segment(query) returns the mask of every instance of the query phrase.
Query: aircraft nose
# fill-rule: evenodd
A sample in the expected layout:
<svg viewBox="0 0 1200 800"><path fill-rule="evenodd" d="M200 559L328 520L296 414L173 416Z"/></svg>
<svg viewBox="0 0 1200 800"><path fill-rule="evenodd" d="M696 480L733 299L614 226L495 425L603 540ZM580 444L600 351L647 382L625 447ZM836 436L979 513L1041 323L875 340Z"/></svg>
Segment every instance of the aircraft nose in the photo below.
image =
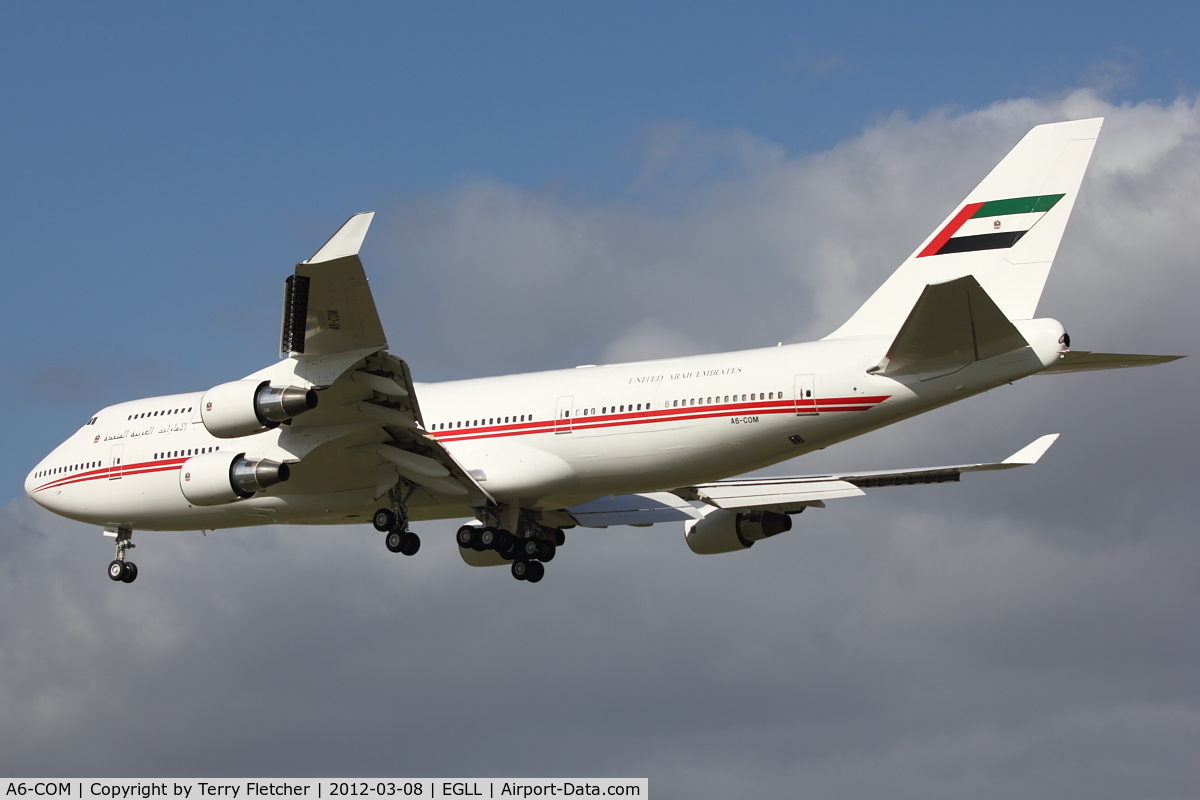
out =
<svg viewBox="0 0 1200 800"><path fill-rule="evenodd" d="M24 485L25 494L36 503L45 508L52 511L57 511L53 496L57 494L52 490L37 491L38 487L45 483L46 479L38 476L38 471L35 469L27 475Z"/></svg>

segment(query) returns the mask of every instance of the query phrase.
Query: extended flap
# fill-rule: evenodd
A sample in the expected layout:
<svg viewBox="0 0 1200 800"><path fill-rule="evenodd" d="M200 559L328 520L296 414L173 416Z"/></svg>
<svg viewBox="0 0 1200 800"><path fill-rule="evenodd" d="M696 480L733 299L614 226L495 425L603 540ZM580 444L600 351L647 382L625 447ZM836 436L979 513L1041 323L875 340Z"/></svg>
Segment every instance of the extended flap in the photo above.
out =
<svg viewBox="0 0 1200 800"><path fill-rule="evenodd" d="M698 485L692 488L698 499L722 509L733 509L769 506L819 505L820 501L863 495L864 491L850 483L833 477L815 478L749 479L726 481Z"/></svg>

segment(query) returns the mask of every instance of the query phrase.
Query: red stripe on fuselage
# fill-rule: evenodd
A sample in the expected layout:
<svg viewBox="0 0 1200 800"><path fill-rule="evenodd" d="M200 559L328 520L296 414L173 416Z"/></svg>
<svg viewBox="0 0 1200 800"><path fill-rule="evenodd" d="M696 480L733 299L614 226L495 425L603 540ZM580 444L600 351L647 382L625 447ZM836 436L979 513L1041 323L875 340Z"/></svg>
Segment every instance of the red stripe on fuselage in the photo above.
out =
<svg viewBox="0 0 1200 800"><path fill-rule="evenodd" d="M177 458L164 460L122 465L119 471L114 468L102 468L63 477L47 483L34 489L34 493L77 483L143 474L179 469L188 458Z"/></svg>
<svg viewBox="0 0 1200 800"><path fill-rule="evenodd" d="M667 409L649 409L639 412L582 416L560 422L571 430L593 430L605 428L617 428L656 423L743 416L756 414L771 415L802 413L810 411L825 412L866 411L887 400L891 396L864 396L860 397L820 398L797 405L794 400L763 401L683 407ZM554 420L516 423L430 432L437 440L447 442L551 433L556 429ZM110 466L61 477L35 488L34 493L64 486L96 480L116 479L117 471ZM122 465L119 471L120 478L180 469L189 457L183 457Z"/></svg>
<svg viewBox="0 0 1200 800"><path fill-rule="evenodd" d="M649 410L627 413L591 415L559 420L560 427L575 430L594 430L602 428L616 428L660 422L669 422L754 414L790 414L812 411L822 412L865 411L887 399L891 396L863 396L840 398L816 398L814 402L801 403L798 408L794 400L758 401ZM554 432L555 420L536 422L486 426L430 432L439 441L457 441Z"/></svg>

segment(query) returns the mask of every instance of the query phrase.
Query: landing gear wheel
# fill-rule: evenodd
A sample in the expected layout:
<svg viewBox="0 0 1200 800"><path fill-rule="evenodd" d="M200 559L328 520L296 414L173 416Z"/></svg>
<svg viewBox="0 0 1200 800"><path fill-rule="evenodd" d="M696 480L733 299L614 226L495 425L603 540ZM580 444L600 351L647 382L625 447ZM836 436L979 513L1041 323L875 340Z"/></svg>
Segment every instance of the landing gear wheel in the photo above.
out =
<svg viewBox="0 0 1200 800"><path fill-rule="evenodd" d="M517 541L510 535L496 547L496 551L503 559L510 560L515 559L518 553Z"/></svg>
<svg viewBox="0 0 1200 800"><path fill-rule="evenodd" d="M538 540L534 539L526 539L518 543L518 552L527 558L533 559L538 557L539 547Z"/></svg>
<svg viewBox="0 0 1200 800"><path fill-rule="evenodd" d="M136 579L138 575L138 570L136 564L129 562L125 562L124 567L124 573L121 579L123 583L133 583Z"/></svg>
<svg viewBox="0 0 1200 800"><path fill-rule="evenodd" d="M550 562L555 556L557 548L554 543L548 540L538 540L539 547L537 556L540 562Z"/></svg>
<svg viewBox="0 0 1200 800"><path fill-rule="evenodd" d="M518 580L527 580L529 573L531 562L521 561L514 561L511 568L511 572L513 577Z"/></svg>
<svg viewBox="0 0 1200 800"><path fill-rule="evenodd" d="M397 553L402 553L405 537L405 533L401 531L389 531L385 537L385 545L390 552Z"/></svg>
<svg viewBox="0 0 1200 800"><path fill-rule="evenodd" d="M545 569L541 563L537 562L528 562L527 566L528 568L526 573L525 580L531 583L535 583L539 581L544 577Z"/></svg>
<svg viewBox="0 0 1200 800"><path fill-rule="evenodd" d="M383 532L389 531L395 526L396 516L392 510L385 508L381 508L374 513L372 522L376 530Z"/></svg>
<svg viewBox="0 0 1200 800"><path fill-rule="evenodd" d="M457 530L456 537L456 541L459 547L463 549L477 549L476 546L480 540L480 530L474 526L464 525Z"/></svg>
<svg viewBox="0 0 1200 800"><path fill-rule="evenodd" d="M404 556L410 556L414 555L419 551L421 544L420 538L416 533L408 532L403 535L403 540L400 551Z"/></svg>
<svg viewBox="0 0 1200 800"><path fill-rule="evenodd" d="M108 575L113 582L122 582L125 574L125 566L123 561L119 560L113 560L108 567Z"/></svg>
<svg viewBox="0 0 1200 800"><path fill-rule="evenodd" d="M491 550L496 549L500 539L500 531L492 527L485 527L480 532L478 537L480 550Z"/></svg>

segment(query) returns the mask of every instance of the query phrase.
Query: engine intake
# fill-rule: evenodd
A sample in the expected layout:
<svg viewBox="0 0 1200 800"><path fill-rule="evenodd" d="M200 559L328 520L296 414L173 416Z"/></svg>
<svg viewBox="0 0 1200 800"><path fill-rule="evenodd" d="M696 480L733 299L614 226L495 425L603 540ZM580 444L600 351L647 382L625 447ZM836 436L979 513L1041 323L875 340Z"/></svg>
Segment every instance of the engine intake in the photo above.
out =
<svg viewBox="0 0 1200 800"><path fill-rule="evenodd" d="M747 549L757 541L791 530L792 521L789 515L767 511L738 512L730 510L716 509L700 519L685 525L685 538L690 549L697 554L713 554L737 551Z"/></svg>
<svg viewBox="0 0 1200 800"><path fill-rule="evenodd" d="M267 382L244 380L219 385L207 391L200 400L201 418L207 431L217 438L237 438L270 429L316 407L319 399L315 390L290 386L284 387L272 386Z"/></svg>
<svg viewBox="0 0 1200 800"><path fill-rule="evenodd" d="M246 458L244 452L233 456L227 453L213 452L193 457L184 462L180 471L180 486L183 494L190 503L202 506L219 505L251 497L258 492L288 480L290 476L290 469L287 464L271 460Z"/></svg>

